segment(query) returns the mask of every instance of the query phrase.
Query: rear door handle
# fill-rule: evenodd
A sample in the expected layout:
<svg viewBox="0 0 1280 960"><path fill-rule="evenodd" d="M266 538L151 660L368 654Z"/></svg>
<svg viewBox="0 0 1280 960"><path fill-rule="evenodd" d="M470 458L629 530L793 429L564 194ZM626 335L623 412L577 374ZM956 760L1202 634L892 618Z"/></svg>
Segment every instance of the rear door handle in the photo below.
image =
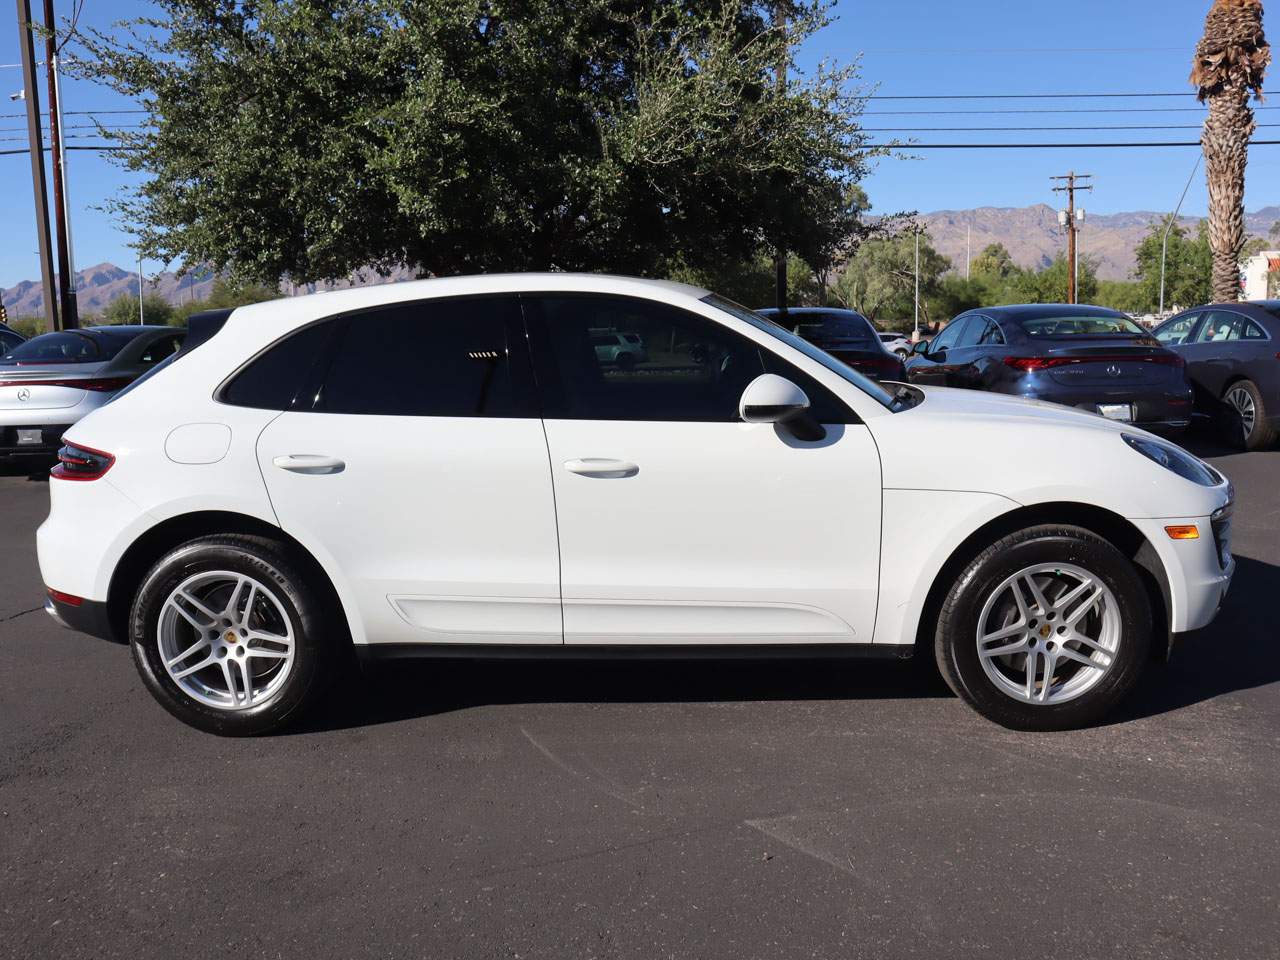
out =
<svg viewBox="0 0 1280 960"><path fill-rule="evenodd" d="M635 476L639 471L639 466L633 463L614 459L594 458L582 458L565 461L564 466L567 470L575 474L588 477L608 479L617 479Z"/></svg>
<svg viewBox="0 0 1280 960"><path fill-rule="evenodd" d="M287 471L304 475L325 475L339 473L345 469L345 462L339 458L321 455L303 454L277 456L273 460L274 466Z"/></svg>

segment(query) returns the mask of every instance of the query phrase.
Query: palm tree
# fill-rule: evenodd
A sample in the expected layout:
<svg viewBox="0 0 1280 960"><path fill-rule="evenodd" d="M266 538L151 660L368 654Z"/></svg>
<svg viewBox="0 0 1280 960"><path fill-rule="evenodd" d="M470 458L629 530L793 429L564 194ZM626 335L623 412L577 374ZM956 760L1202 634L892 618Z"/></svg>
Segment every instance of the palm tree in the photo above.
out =
<svg viewBox="0 0 1280 960"><path fill-rule="evenodd" d="M1209 104L1209 115L1204 124L1201 141L1205 158L1209 199L1209 237L1213 255L1212 286L1215 301L1236 301L1239 297L1238 256L1245 240L1244 213L1244 181L1250 139L1255 129L1254 114L1248 103L1250 92L1261 101L1264 73L1272 57L1262 29L1262 0L1215 0L1206 18L1204 34L1197 47L1190 82L1198 87L1199 100Z"/></svg>

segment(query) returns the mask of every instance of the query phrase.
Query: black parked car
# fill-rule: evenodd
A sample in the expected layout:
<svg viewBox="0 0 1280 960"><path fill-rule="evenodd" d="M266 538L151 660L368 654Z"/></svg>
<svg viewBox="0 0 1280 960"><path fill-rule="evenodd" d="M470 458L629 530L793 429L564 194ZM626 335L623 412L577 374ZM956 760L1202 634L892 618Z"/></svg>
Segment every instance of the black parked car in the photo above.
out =
<svg viewBox="0 0 1280 960"><path fill-rule="evenodd" d="M7 353L25 341L25 337L4 323L0 323L0 355Z"/></svg>
<svg viewBox="0 0 1280 960"><path fill-rule="evenodd" d="M1157 340L1184 358L1195 392L1196 413L1212 417L1224 426L1230 438L1240 441L1250 451L1272 444L1280 432L1280 300L1207 305L1174 316L1153 332Z"/></svg>
<svg viewBox="0 0 1280 960"><path fill-rule="evenodd" d="M982 308L958 316L928 344L918 344L906 367L910 382L993 391L1060 403L1168 434L1179 434L1191 423L1192 393L1182 358L1159 344L1148 332L1122 313L1095 306L1039 304Z"/></svg>
<svg viewBox="0 0 1280 960"><path fill-rule="evenodd" d="M904 381L906 376L903 360L884 346L878 332L864 316L854 310L831 308L799 307L788 309L784 314L773 308L760 309L756 312L791 330L811 343L873 380Z"/></svg>

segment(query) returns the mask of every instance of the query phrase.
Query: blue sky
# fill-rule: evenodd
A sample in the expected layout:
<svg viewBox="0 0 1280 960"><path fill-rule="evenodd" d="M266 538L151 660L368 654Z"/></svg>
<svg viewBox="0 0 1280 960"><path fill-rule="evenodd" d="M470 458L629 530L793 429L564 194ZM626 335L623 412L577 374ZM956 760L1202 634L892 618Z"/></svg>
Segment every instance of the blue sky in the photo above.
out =
<svg viewBox="0 0 1280 960"><path fill-rule="evenodd" d="M1209 0L1081 0L1069 6L1042 0L969 0L917 0L908 4L845 0L834 7L835 22L811 40L802 61L810 67L823 57L843 63L861 55L861 78L880 95L1118 93L1185 92L1191 55ZM1094 174L1096 189L1082 203L1096 213L1172 207L1196 159L1197 148L1137 150L920 150L914 159L882 159L865 185L877 212L1054 203L1049 177L1073 169ZM1193 97L1146 100L872 101L864 121L867 127L1196 125L1203 117ZM81 268L108 260L126 268L134 261L126 230L99 208L129 184L129 177L100 155L78 150L68 157L76 264ZM28 157L0 155L4 189L0 200L0 287L39 277ZM1087 129L1045 132L884 132L874 137L916 138L920 143L965 142L1199 139L1197 130L1114 131ZM1252 151L1246 202L1249 210L1280 203L1280 146L1260 146ZM0 67L0 149L25 146L22 104L7 97L22 85L18 68ZM116 20L150 13L152 6L141 0L86 0L81 23L104 29ZM72 81L64 83L64 111L129 108L129 102L94 86ZM1193 108L1189 112L938 114L889 115L888 111L1136 108ZM18 63L18 36L12 12L0 20L0 64ZM1183 209L1202 216L1207 206L1203 176L1198 174ZM1280 109L1260 110L1258 122L1280 124ZM1280 139L1279 127L1259 130L1258 139ZM56 0L59 16L69 15L71 0ZM1280 90L1279 65L1268 88ZM150 262L143 266L150 273L164 265ZM1280 95L1266 105L1280 108ZM66 117L69 126L86 118ZM1271 31L1280 38L1280 22Z"/></svg>

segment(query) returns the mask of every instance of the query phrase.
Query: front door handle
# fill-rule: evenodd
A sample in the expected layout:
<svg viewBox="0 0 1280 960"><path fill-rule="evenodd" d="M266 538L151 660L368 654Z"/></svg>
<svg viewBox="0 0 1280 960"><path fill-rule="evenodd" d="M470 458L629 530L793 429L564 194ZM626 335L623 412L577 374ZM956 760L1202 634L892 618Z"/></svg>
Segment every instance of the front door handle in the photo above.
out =
<svg viewBox="0 0 1280 960"><path fill-rule="evenodd" d="M639 471L639 466L633 463L614 459L594 458L582 458L565 461L564 466L567 470L575 474L588 477L608 479L617 479L635 476Z"/></svg>
<svg viewBox="0 0 1280 960"><path fill-rule="evenodd" d="M274 466L287 471L304 475L328 475L342 472L345 468L345 462L339 458L321 455L303 454L277 456L273 460Z"/></svg>

